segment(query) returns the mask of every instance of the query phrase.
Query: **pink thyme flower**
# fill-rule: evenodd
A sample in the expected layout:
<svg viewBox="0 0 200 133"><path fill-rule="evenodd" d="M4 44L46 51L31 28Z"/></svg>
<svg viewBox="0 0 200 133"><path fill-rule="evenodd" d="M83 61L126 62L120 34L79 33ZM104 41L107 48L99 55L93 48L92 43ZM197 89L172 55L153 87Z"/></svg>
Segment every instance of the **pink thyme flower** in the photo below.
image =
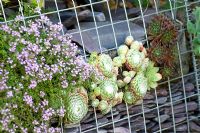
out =
<svg viewBox="0 0 200 133"><path fill-rule="evenodd" d="M47 121L54 115L55 111L51 108L48 109L43 112L42 118L46 121Z"/></svg>
<svg viewBox="0 0 200 133"><path fill-rule="evenodd" d="M40 97L42 97L42 99L45 95L46 94L42 91L40 91Z"/></svg>
<svg viewBox="0 0 200 133"><path fill-rule="evenodd" d="M32 96L31 96L27 94L29 93L25 92L23 99L24 102L31 107L33 106L33 101Z"/></svg>
<svg viewBox="0 0 200 133"><path fill-rule="evenodd" d="M61 106L61 108L57 110L57 112L60 117L64 117L66 111L63 106L62 108Z"/></svg>
<svg viewBox="0 0 200 133"><path fill-rule="evenodd" d="M30 83L29 88L33 89L34 88L37 86L37 82L35 80L31 80L31 85Z"/></svg>
<svg viewBox="0 0 200 133"><path fill-rule="evenodd" d="M13 92L12 91L8 91L7 94L7 98L13 97Z"/></svg>

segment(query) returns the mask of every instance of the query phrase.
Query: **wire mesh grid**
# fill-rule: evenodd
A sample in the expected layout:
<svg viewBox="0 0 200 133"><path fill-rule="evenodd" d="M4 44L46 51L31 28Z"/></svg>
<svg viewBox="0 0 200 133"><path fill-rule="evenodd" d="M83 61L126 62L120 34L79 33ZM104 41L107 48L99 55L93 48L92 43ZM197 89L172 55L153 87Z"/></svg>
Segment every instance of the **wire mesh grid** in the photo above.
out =
<svg viewBox="0 0 200 133"><path fill-rule="evenodd" d="M122 126L126 127L126 131L131 133L136 132L178 132L180 129L180 125L184 124L186 126L183 132L191 132L190 122L200 117L193 117L194 113L190 113L193 101L197 100L198 105L198 109L200 109L200 92L199 88L200 82L200 65L192 52L192 48L191 46L185 50L181 50L182 46L178 41L177 46L179 53L180 75L161 82L158 86L164 87L167 93L166 96L167 100L163 97L159 89L149 93L154 97L154 100L147 96L145 100L138 105L130 106L126 104L122 104L112 109L110 113L107 114L105 118L97 112L95 108L91 110L84 120L78 125L79 129L70 132L79 132L83 133L96 132L105 132L104 128L109 130L107 131L116 133L123 132L116 128ZM76 31L70 32L73 35L79 35L83 51L83 55L87 60L87 52L86 43L84 36L85 33L92 31L93 35L96 36L96 43L100 53L108 52L117 49L122 42L117 41L119 37L117 25L123 25L123 28L127 30L123 33L123 37L131 35L136 39L137 35L132 28L132 23L140 22L140 25L144 32L144 38L139 39L149 48L149 44L147 32L147 24L148 18L161 13L167 13L177 24L179 28L179 36L185 32L185 24L177 18L177 11L181 10L186 19L185 22L190 19L191 11L190 9L191 5L196 5L200 4L199 0L189 2L186 0L169 0L169 9L161 9L159 8L161 0L152 0L155 8L154 12L147 13L147 8L142 6L142 1L138 0L138 7L139 15L132 17L128 16L128 13L125 0L121 0L122 6L121 8L123 12L124 18L120 20L114 20L110 5L108 0L100 0L95 2L91 0L89 0L87 4L81 5L77 5L75 0L71 1L73 6L68 8L59 8L59 0L53 0L47 2L53 2L54 10L36 15L28 16L24 16L22 6L22 1L18 0L19 9L24 21L24 25L26 25L26 20L37 17L43 14L57 16L57 22L63 23L61 16L62 12L70 11L74 12L76 20ZM92 14L92 18L93 20L89 27L83 27L79 17L78 9L88 7ZM96 19L94 7L103 4L107 14L108 22L100 25ZM105 43L106 38L102 38L102 31L100 30L108 28L114 43L111 47L104 49L103 43ZM184 73L183 66L185 55L189 55L192 62L192 70L188 73ZM12 21L7 19L5 9L2 0L0 0L1 8L4 20L1 24L6 24ZM189 81L195 84L195 89L191 94L187 89L187 82ZM175 94L174 92L175 87L181 89L181 96ZM163 123L166 111L168 114L167 122ZM69 30L62 29L62 35ZM149 117L155 121L150 123ZM152 102L154 106L149 106L147 105ZM178 116L182 117L184 119L180 120ZM191 36L190 38L190 45L191 43ZM178 109L184 111L177 111ZM106 43L109 43L108 39ZM61 131L65 133L65 130Z"/></svg>

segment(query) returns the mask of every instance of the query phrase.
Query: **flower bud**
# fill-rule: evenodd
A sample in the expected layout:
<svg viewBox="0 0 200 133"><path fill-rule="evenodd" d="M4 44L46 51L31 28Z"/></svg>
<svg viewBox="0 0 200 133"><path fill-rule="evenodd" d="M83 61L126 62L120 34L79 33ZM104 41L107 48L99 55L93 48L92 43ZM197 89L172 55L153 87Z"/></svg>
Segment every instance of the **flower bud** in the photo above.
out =
<svg viewBox="0 0 200 133"><path fill-rule="evenodd" d="M91 107L96 107L94 108L98 107L99 103L99 101L100 100L96 99L94 100L93 100L91 105L93 106Z"/></svg>
<svg viewBox="0 0 200 133"><path fill-rule="evenodd" d="M128 51L129 47L128 49L128 46L124 45L121 45L118 49L117 51L118 55L124 55L125 56Z"/></svg>
<svg viewBox="0 0 200 133"><path fill-rule="evenodd" d="M123 81L127 84L130 83L130 82L132 78L130 77L125 77Z"/></svg>
<svg viewBox="0 0 200 133"><path fill-rule="evenodd" d="M99 96L101 92L101 89L98 87L97 86L94 90L94 92L95 96Z"/></svg>
<svg viewBox="0 0 200 133"><path fill-rule="evenodd" d="M121 67L122 65L122 61L120 57L118 56L119 57L115 57L113 60L113 62L114 66Z"/></svg>
<svg viewBox="0 0 200 133"><path fill-rule="evenodd" d="M124 77L129 76L129 72L127 71L123 71L123 74L122 74Z"/></svg>
<svg viewBox="0 0 200 133"><path fill-rule="evenodd" d="M131 36L127 36L129 37L126 37L125 42L127 46L130 46L134 40L135 39Z"/></svg>
<svg viewBox="0 0 200 133"><path fill-rule="evenodd" d="M134 41L131 45L131 47L129 48L139 51L142 45L142 43L138 41Z"/></svg>
<svg viewBox="0 0 200 133"><path fill-rule="evenodd" d="M98 109L102 111L108 108L108 106L109 106L107 101L103 100L102 100L99 102Z"/></svg>
<svg viewBox="0 0 200 133"><path fill-rule="evenodd" d="M126 84L121 80L117 80L117 84L119 88L121 88L125 86Z"/></svg>

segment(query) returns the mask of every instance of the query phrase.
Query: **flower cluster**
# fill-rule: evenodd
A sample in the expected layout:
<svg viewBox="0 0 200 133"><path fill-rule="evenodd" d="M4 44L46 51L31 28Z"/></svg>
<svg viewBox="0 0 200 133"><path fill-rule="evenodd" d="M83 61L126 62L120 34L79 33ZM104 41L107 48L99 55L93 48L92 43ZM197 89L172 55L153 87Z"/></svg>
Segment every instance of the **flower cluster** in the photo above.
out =
<svg viewBox="0 0 200 133"><path fill-rule="evenodd" d="M64 94L77 86L83 86L85 80L87 80L93 72L93 67L86 63L79 53L78 48L71 40L71 36L67 34L61 36L62 24L53 24L47 17L43 16L39 19L27 21L25 26L23 22L23 17L18 16L13 23L9 23L8 25L0 25L0 95L3 100L0 103L0 125L1 129L0 131L15 132L59 132L61 129L52 127L50 120L54 118L60 117L64 118L66 114L66 108L64 104L68 97ZM61 123L59 120L57 128ZM56 98L57 102L56 104L54 103Z"/></svg>

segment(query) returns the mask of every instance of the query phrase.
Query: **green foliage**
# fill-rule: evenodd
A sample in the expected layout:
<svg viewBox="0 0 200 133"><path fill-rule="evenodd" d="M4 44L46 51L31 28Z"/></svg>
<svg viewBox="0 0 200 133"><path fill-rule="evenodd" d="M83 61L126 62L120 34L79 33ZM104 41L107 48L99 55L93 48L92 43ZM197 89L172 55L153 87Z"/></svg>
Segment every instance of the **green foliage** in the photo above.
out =
<svg viewBox="0 0 200 133"><path fill-rule="evenodd" d="M192 34L193 38L192 42L193 44L193 49L196 56L200 56L200 7L197 7L193 12L194 18L195 16L195 20L194 22L188 21L187 26L187 28L188 32Z"/></svg>
<svg viewBox="0 0 200 133"><path fill-rule="evenodd" d="M147 7L149 4L149 0L141 0L143 1L140 0L142 8L143 7ZM131 0L132 3L137 7L139 7L139 1L137 0Z"/></svg>
<svg viewBox="0 0 200 133"><path fill-rule="evenodd" d="M158 67L154 67L154 63L150 61L147 68L146 69L144 73L144 74L147 79L149 88L148 89L154 88L152 89L154 89L158 86L157 81L161 80L162 76L158 73L159 69Z"/></svg>

